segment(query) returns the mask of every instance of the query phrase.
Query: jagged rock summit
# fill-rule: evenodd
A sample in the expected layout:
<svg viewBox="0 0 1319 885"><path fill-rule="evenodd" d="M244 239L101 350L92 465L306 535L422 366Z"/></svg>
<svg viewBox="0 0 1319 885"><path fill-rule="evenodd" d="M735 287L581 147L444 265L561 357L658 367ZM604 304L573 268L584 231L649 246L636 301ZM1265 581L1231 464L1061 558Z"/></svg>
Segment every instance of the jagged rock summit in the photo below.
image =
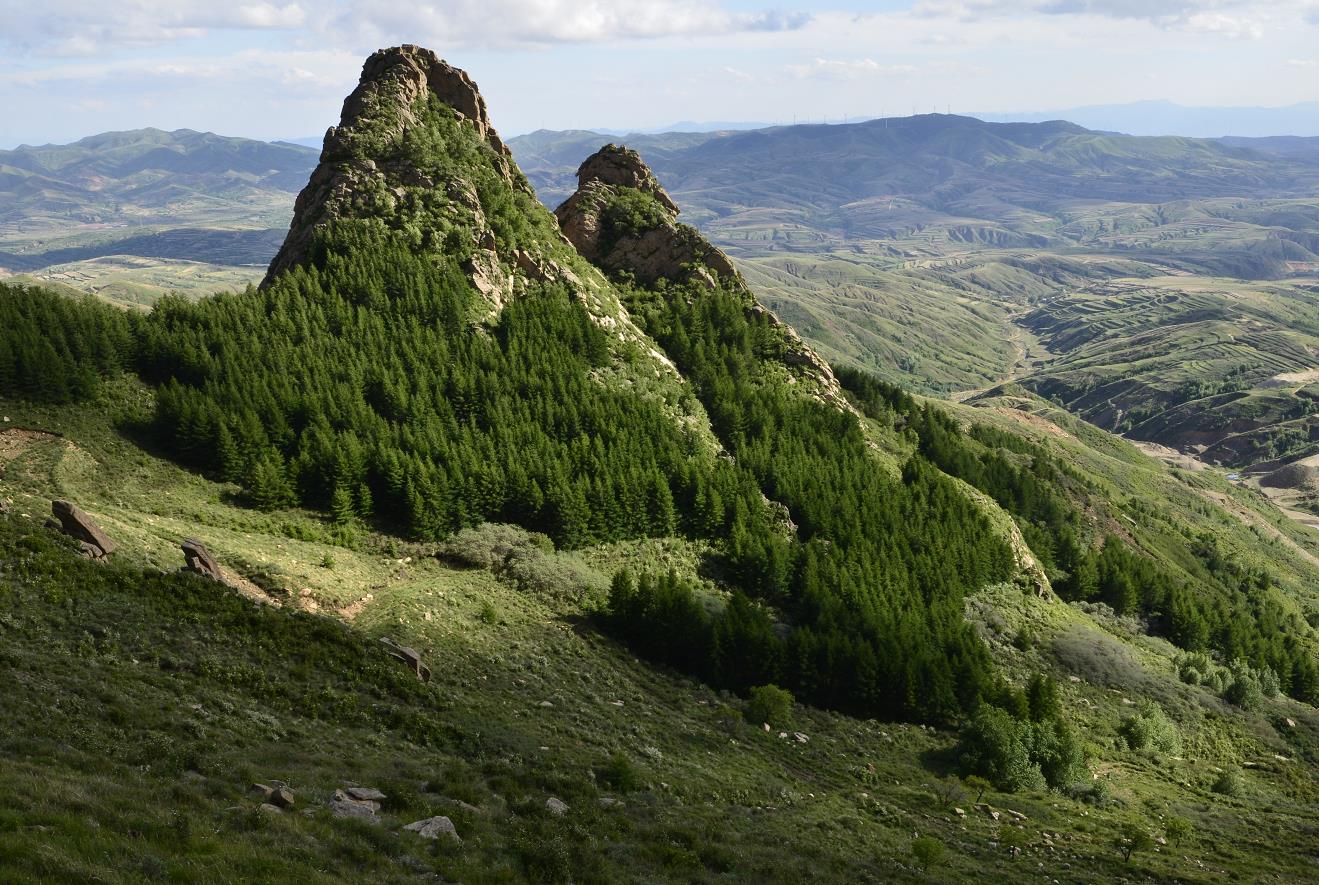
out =
<svg viewBox="0 0 1319 885"><path fill-rule="evenodd" d="M707 240L699 231L676 220L680 210L636 150L610 143L585 160L578 169L579 189L554 211L563 234L582 255L611 276L625 275L648 287L661 280L713 289L723 285L741 297L748 312L766 316L783 338L783 363L796 368L803 377L814 382L823 398L846 410L852 410L827 362L808 346L792 328L758 302L729 257Z"/></svg>
<svg viewBox="0 0 1319 885"><path fill-rule="evenodd" d="M626 272L647 286L661 278L679 280L694 278L713 288L716 276L732 281L739 277L730 260L691 228L676 222L679 209L635 150L609 143L583 162L578 171L579 189L554 212L564 234L583 256L609 273Z"/></svg>
<svg viewBox="0 0 1319 885"><path fill-rule="evenodd" d="M263 286L310 256L318 229L343 217L376 218L399 230L410 224L433 229L436 212L445 212L456 225L471 228L477 249L492 250L495 244L474 181L418 161L437 104L455 121L471 128L489 152L481 160L491 166L508 186L532 195L530 187L513 162L510 152L491 125L484 100L468 74L444 62L433 51L409 44L375 51L365 62L359 84L344 102L340 124L327 130L319 164L297 199L289 234L268 270Z"/></svg>

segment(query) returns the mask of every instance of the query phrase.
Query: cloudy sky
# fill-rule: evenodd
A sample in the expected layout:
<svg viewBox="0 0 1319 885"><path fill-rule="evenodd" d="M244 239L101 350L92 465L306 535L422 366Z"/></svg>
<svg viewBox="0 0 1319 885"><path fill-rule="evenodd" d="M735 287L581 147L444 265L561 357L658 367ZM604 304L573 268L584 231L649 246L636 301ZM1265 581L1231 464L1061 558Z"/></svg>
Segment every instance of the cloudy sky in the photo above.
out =
<svg viewBox="0 0 1319 885"><path fill-rule="evenodd" d="M1019 112L1161 98L1189 105L1282 105L1319 99L1319 0L819 0L498 0L268 0L0 0L0 147L66 141L105 130L143 127L188 128L261 138L316 136L334 122L368 52L404 41L428 46L473 75L488 99L496 126L507 136L542 128L650 128L682 120L831 120L933 110Z"/></svg>

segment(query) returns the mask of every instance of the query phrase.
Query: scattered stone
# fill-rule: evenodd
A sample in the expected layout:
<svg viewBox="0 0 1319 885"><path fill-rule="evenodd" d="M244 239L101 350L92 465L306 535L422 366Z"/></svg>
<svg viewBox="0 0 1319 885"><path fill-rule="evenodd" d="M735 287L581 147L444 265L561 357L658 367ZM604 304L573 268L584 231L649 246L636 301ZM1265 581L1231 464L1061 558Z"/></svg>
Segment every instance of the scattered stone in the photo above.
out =
<svg viewBox="0 0 1319 885"><path fill-rule="evenodd" d="M809 737L805 734L800 732L795 732L793 736L795 740L799 743L806 743L809 741Z"/></svg>
<svg viewBox="0 0 1319 885"><path fill-rule="evenodd" d="M548 700L544 700L539 702L539 706L543 708L554 708L554 703Z"/></svg>
<svg viewBox="0 0 1319 885"><path fill-rule="evenodd" d="M420 681L429 682L431 677L431 670L423 663L420 653L410 647L402 646L388 638L381 638L381 642L389 648L393 657L409 666Z"/></svg>
<svg viewBox="0 0 1319 885"><path fill-rule="evenodd" d="M348 797L358 801L373 802L381 802L388 797L378 789L367 787L354 786L349 787L344 790Z"/></svg>
<svg viewBox="0 0 1319 885"><path fill-rule="evenodd" d="M1069 682L1074 683L1079 683L1083 681L1079 676L1073 675L1069 675Z"/></svg>
<svg viewBox="0 0 1319 885"><path fill-rule="evenodd" d="M91 558L100 559L114 552L116 545L91 517L71 502L63 500L52 501L52 514L57 523L57 528L65 534L82 542L85 549L89 547L97 552Z"/></svg>
<svg viewBox="0 0 1319 885"><path fill-rule="evenodd" d="M405 826L404 830L417 833L420 837L430 839L437 839L443 836L457 842L462 842L452 821L447 816L435 816L430 818L419 820Z"/></svg>
<svg viewBox="0 0 1319 885"><path fill-rule="evenodd" d="M980 811L996 821L1000 819L1000 812L994 809L987 803L978 803L973 807L978 811Z"/></svg>
<svg viewBox="0 0 1319 885"><path fill-rule="evenodd" d="M273 814L283 814L285 809L270 803L261 803L258 807L260 811Z"/></svg>
<svg viewBox="0 0 1319 885"><path fill-rule="evenodd" d="M607 796L599 798L599 806L602 808L606 808L623 807L623 802L616 798Z"/></svg>
<svg viewBox="0 0 1319 885"><path fill-rule="evenodd" d="M1013 817L1015 819L1021 821L1028 821L1029 819L1024 813L1006 808L1006 813Z"/></svg>
<svg viewBox="0 0 1319 885"><path fill-rule="evenodd" d="M546 800L545 807L552 814L560 816L564 815L569 811L569 806L561 800L554 797L552 797Z"/></svg>
<svg viewBox="0 0 1319 885"><path fill-rule="evenodd" d="M270 803L282 808L289 808L293 806L295 802L295 797L293 792L284 786L280 786L273 789L269 797Z"/></svg>
<svg viewBox="0 0 1319 885"><path fill-rule="evenodd" d="M966 813L964 809L960 807L954 807L953 812L959 817L965 817Z"/></svg>
<svg viewBox="0 0 1319 885"><path fill-rule="evenodd" d="M769 724L767 723L762 723L763 730L766 732L770 732L771 728Z"/></svg>
<svg viewBox="0 0 1319 885"><path fill-rule="evenodd" d="M788 735L786 732L779 732L778 737L781 739L787 739Z"/></svg>
<svg viewBox="0 0 1319 885"><path fill-rule="evenodd" d="M624 701L620 700L615 700L609 703L614 706L619 707L624 707Z"/></svg>
<svg viewBox="0 0 1319 885"><path fill-rule="evenodd" d="M1285 725L1289 728L1296 728L1296 723L1293 719L1289 718L1284 718Z"/></svg>
<svg viewBox="0 0 1319 885"><path fill-rule="evenodd" d="M254 783L251 787L249 791L252 795L260 798L263 800L270 800L276 788L260 783Z"/></svg>

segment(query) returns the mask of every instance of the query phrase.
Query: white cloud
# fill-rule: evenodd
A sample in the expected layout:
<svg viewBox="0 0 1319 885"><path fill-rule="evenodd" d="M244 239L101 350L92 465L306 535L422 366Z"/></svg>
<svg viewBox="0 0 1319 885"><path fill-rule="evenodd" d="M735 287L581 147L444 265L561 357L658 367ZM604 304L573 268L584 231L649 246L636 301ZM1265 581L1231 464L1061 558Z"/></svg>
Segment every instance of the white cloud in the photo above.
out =
<svg viewBox="0 0 1319 885"><path fill-rule="evenodd" d="M427 43L439 48L558 44L786 30L799 28L811 18L805 13L761 12L731 12L703 0L438 0L434 2L401 3L396 0L300 0L296 2L221 2L217 0L123 0L95 3L84 0L55 0L34 4L26 0L0 0L0 45L28 54L65 56L102 54L119 47L153 45L203 37L215 31L250 30L297 32L302 39L361 51L399 42Z"/></svg>
<svg viewBox="0 0 1319 885"><path fill-rule="evenodd" d="M691 36L712 36L732 33L795 30L810 20L808 14L775 12L733 13L703 0L449 0L402 5L393 0L350 0L337 15L330 17L322 31L330 38L347 45L383 45L399 42L419 42L439 48L544 45Z"/></svg>
<svg viewBox="0 0 1319 885"><path fill-rule="evenodd" d="M1305 68L1312 68L1319 66L1319 62L1313 59L1304 59L1292 58L1286 60L1285 64L1290 67Z"/></svg>
<svg viewBox="0 0 1319 885"><path fill-rule="evenodd" d="M304 26L308 19L306 9L297 3L224 3L213 0L118 0L112 3L90 3L85 0L46 0L37 4L24 0L0 0L0 44L22 52L57 55L92 55L120 46L150 45L204 36L209 30L289 30Z"/></svg>
<svg viewBox="0 0 1319 885"><path fill-rule="evenodd" d="M1089 16L1109 19L1146 21L1166 29L1182 29L1215 34L1236 39L1261 37L1266 30L1304 22L1319 23L1319 0L919 0L912 9L915 16L969 22L994 17L1067 16Z"/></svg>
<svg viewBox="0 0 1319 885"><path fill-rule="evenodd" d="M876 77L907 76L917 73L919 68L907 64L885 65L868 58L852 60L816 58L809 64L789 64L785 70L791 75L800 79L852 80Z"/></svg>

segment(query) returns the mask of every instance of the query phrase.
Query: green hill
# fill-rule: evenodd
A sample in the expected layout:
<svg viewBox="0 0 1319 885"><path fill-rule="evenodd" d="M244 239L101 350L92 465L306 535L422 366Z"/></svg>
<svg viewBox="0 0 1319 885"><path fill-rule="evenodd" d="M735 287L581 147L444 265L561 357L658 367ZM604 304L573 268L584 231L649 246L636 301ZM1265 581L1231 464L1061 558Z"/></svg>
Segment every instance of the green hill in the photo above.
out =
<svg viewBox="0 0 1319 885"><path fill-rule="evenodd" d="M702 233L677 221L677 205L636 153L612 146L587 158L572 196L551 217L507 152L471 79L425 50L407 45L373 54L297 203L290 230L260 289L200 299L166 298L144 315L29 287L0 286L1 658L15 679L0 699L8 807L0 821L0 878L219 881L373 878L389 881L1019 881L1045 874L1080 882L1304 878L1310 869L1319 746L1316 540L1262 498L1211 473L1173 470L1013 385L958 405L920 399L866 372L831 365L759 301L752 282ZM73 500L103 531L80 543L41 522L55 500ZM192 572L176 573L186 538L215 555ZM405 827L428 820L441 835L432 842Z"/></svg>

